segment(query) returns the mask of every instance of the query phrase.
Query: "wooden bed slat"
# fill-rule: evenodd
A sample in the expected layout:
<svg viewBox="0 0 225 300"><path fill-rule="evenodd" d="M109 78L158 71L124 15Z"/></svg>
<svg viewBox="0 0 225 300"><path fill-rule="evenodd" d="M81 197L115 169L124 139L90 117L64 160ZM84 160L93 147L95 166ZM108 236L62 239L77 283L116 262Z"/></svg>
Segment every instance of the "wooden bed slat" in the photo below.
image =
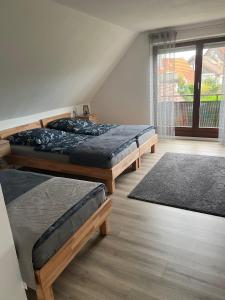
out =
<svg viewBox="0 0 225 300"><path fill-rule="evenodd" d="M54 160L49 160L41 158L28 156L17 155L12 153L11 155L7 157L7 160L11 163L18 165L27 166L25 167L36 168L42 170L46 170L51 171L68 174L85 176L90 177L102 179L112 179L112 175L111 174L110 169L104 169L85 166L73 164L71 163L62 162Z"/></svg>
<svg viewBox="0 0 225 300"><path fill-rule="evenodd" d="M46 118L40 120L43 127L46 127L48 123L58 119L65 118L71 118L71 114L73 113L68 112L70 113L65 113L61 114Z"/></svg>

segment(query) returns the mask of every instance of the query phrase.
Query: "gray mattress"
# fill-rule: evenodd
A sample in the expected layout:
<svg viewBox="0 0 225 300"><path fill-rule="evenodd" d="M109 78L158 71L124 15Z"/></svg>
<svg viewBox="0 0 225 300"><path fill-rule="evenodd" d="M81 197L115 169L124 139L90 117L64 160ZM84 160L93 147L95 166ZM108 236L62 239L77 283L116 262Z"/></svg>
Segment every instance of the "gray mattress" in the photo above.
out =
<svg viewBox="0 0 225 300"><path fill-rule="evenodd" d="M33 265L35 270L39 269L55 254L74 233L82 226L101 205L106 199L104 185L101 185L101 189L94 191L91 194L87 195L87 199L81 199L78 204L79 208L75 212L65 219L61 219L61 224L54 230L49 234L48 233L40 238L34 246L33 251ZM77 184L79 180L75 180L75 184ZM91 184L88 181L87 184ZM84 200L85 200L85 204L83 204Z"/></svg>
<svg viewBox="0 0 225 300"><path fill-rule="evenodd" d="M132 137L136 140L137 144L138 147L148 140L151 137L156 134L154 126L148 125L119 125L118 127L111 129L106 133L103 136L111 135L112 137L115 136L123 136L125 140L128 137L132 138Z"/></svg>
<svg viewBox="0 0 225 300"><path fill-rule="evenodd" d="M99 184L97 188L94 189L81 199L68 211L49 228L36 242L33 248L32 258L33 262L33 266L35 270L40 269L63 245L79 228L83 224L87 221L87 220L101 205L106 199L105 192L105 188L103 184ZM12 201L16 201L16 198L42 183L52 177L50 176L39 174L14 170L5 170L0 172L0 182L3 192L6 205ZM74 185L84 184L84 181L74 180ZM94 183L86 182L89 186Z"/></svg>
<svg viewBox="0 0 225 300"><path fill-rule="evenodd" d="M11 150L13 154L14 154L33 157L51 160L61 162L68 163L72 163L70 160L70 156L68 155L56 153L38 151L34 150L34 148L30 146L25 146L11 145ZM115 155L109 160L104 161L106 160L97 161L90 156L88 160L84 161L80 161L78 160L74 161L74 164L86 165L89 166L103 168L111 168L121 161L123 159L137 148L137 146L136 142L132 142L131 144Z"/></svg>
<svg viewBox="0 0 225 300"><path fill-rule="evenodd" d="M154 135L156 134L155 129L152 129L148 131L141 135L137 137L137 141L138 147L143 144L150 138Z"/></svg>

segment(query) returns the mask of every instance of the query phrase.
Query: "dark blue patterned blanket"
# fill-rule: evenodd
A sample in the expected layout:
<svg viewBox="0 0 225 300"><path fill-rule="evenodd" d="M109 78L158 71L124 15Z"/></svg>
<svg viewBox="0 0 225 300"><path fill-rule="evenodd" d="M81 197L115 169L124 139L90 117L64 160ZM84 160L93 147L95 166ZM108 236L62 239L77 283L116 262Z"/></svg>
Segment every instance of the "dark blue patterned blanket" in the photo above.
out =
<svg viewBox="0 0 225 300"><path fill-rule="evenodd" d="M111 124L97 124L91 121L89 121L78 119L65 118L61 119L55 120L49 123L48 123L47 127L51 129L54 129L62 131L75 133L77 134L88 135L97 136L101 135L105 133L111 129L116 127L119 125Z"/></svg>
<svg viewBox="0 0 225 300"><path fill-rule="evenodd" d="M17 133L13 135L8 138L11 144L16 145L20 145L33 146L35 150L39 151L48 152L56 152L62 154L70 154L78 145L93 137L85 135L76 134L52 129L44 128L38 128L29 130Z"/></svg>
<svg viewBox="0 0 225 300"><path fill-rule="evenodd" d="M34 147L35 150L45 152L49 152L63 154L68 155L72 152L81 144L90 139L92 139L93 138L87 135L75 134L67 132L67 133L61 136L61 138L56 138L47 144L37 145L39 146Z"/></svg>
<svg viewBox="0 0 225 300"><path fill-rule="evenodd" d="M20 132L8 137L8 139L12 145L20 145L35 146L47 144L54 140L63 138L68 133L56 130L51 130L47 128L37 128L33 129Z"/></svg>

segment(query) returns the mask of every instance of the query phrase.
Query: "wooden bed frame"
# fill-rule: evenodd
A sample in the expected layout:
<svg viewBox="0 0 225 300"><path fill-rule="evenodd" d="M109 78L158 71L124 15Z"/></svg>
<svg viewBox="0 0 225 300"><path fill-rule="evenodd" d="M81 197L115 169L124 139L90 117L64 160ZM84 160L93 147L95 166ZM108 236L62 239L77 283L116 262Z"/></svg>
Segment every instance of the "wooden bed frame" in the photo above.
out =
<svg viewBox="0 0 225 300"><path fill-rule="evenodd" d="M107 187L109 194L113 193L115 189L115 179L129 167L132 166L132 170L137 170L140 166L140 157L145 153L151 151L152 153L155 152L155 144L157 143L158 139L157 135L155 135L150 138L138 148L133 151L113 167L108 169L92 167L63 162L54 160L39 158L33 156L29 156L17 155L12 153L6 158L10 164L19 165L27 167L56 172L83 176L95 179L105 183ZM0 132L0 139L4 139L11 135L25 130L37 128L46 127L47 123L60 118L67 118L71 117L71 113L65 113L38 121L25 125L13 128L8 129Z"/></svg>
<svg viewBox="0 0 225 300"><path fill-rule="evenodd" d="M74 234L58 251L40 270L35 271L35 275L37 286L37 300L54 300L54 297L52 287L53 284L58 277L68 265L72 261L76 255L86 243L89 239L92 234L100 227L100 234L103 236L107 235L108 231L108 227L107 218L111 210L112 204L110 199L107 199L98 209Z"/></svg>

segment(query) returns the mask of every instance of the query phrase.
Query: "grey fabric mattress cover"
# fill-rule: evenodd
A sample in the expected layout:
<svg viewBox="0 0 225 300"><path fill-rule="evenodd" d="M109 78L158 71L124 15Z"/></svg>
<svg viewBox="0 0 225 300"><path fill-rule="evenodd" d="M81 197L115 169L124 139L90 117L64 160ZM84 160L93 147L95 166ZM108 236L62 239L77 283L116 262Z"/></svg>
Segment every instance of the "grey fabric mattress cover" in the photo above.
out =
<svg viewBox="0 0 225 300"><path fill-rule="evenodd" d="M146 141L156 134L155 129L150 129L150 130L137 137L137 141L138 147L145 143Z"/></svg>
<svg viewBox="0 0 225 300"><path fill-rule="evenodd" d="M63 245L88 219L102 204L106 199L104 184L99 184L98 187L91 191L73 207L68 211L59 219L45 232L40 237L36 242L33 248L32 258L33 262L33 266L35 270L40 269ZM0 172L0 185L1 183L6 206L12 201L16 201L16 198L49 179L53 177L51 176L29 172L25 172L16 170L4 170ZM74 180L74 184L79 184L80 180ZM91 184L88 181L86 185Z"/></svg>
<svg viewBox="0 0 225 300"><path fill-rule="evenodd" d="M148 134L155 127L147 125L120 125L116 127L111 129L105 133L90 140L88 140L81 144L76 147L70 154L70 161L75 164L93 166L91 167L111 168L112 166L113 159L123 151L127 149L132 143L136 144L136 148L138 148L139 143L138 139L141 135L143 139L139 142L146 141L144 140L150 136L144 136L144 134Z"/></svg>
<svg viewBox="0 0 225 300"><path fill-rule="evenodd" d="M112 132L117 135L123 136L125 137L133 132L138 148L141 145L154 135L156 134L155 129L156 128L152 125L119 125L119 126L110 130Z"/></svg>

